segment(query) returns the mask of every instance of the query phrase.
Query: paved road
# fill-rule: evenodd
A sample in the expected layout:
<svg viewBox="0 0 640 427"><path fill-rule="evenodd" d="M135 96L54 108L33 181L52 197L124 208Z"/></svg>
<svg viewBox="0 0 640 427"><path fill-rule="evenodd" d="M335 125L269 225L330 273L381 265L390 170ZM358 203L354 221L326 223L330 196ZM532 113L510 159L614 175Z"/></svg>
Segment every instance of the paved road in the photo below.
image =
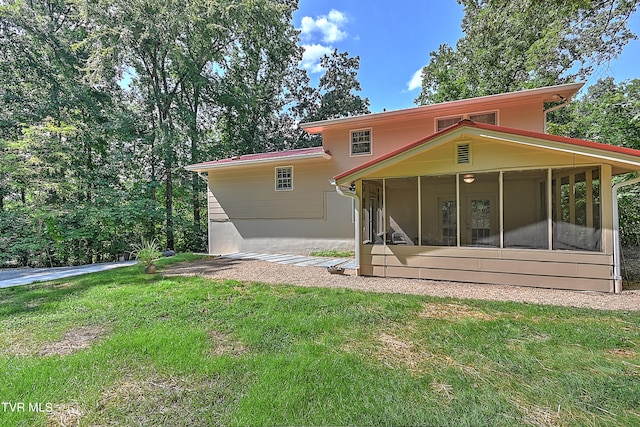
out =
<svg viewBox="0 0 640 427"><path fill-rule="evenodd" d="M10 269L0 269L0 288L30 284L36 282L53 280L90 273L112 269L132 265L137 261L125 261L127 262L107 263L101 263L82 266L51 268L32 268Z"/></svg>

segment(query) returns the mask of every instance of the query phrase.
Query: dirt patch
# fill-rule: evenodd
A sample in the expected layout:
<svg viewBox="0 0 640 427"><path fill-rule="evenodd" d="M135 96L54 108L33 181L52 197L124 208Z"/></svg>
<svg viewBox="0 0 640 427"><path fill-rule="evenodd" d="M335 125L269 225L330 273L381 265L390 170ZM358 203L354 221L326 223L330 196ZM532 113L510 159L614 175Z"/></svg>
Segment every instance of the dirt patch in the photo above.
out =
<svg viewBox="0 0 640 427"><path fill-rule="evenodd" d="M399 364L406 366L411 371L417 371L417 368L421 361L421 356L419 352L417 352L413 343L405 341L395 336L383 333L378 336L381 347L376 358L385 365L391 368L395 368Z"/></svg>
<svg viewBox="0 0 640 427"><path fill-rule="evenodd" d="M209 336L212 344L212 354L216 356L228 355L233 356L239 356L246 353L247 349L239 340L235 339L229 335L214 330L209 332Z"/></svg>
<svg viewBox="0 0 640 427"><path fill-rule="evenodd" d="M88 348L95 342L99 340L101 336L106 332L105 328L101 326L86 326L82 327L76 328L66 332L61 340L45 344L38 353L39 356L69 355Z"/></svg>
<svg viewBox="0 0 640 427"><path fill-rule="evenodd" d="M617 349L613 349L607 350L607 353L614 356L621 358L628 359L633 359L637 357L637 353L634 351L630 349L622 348L615 348Z"/></svg>
<svg viewBox="0 0 640 427"><path fill-rule="evenodd" d="M49 427L75 427L80 425L80 421L82 417L82 412L78 404L57 404L53 406L53 410L48 414L46 426Z"/></svg>
<svg viewBox="0 0 640 427"><path fill-rule="evenodd" d="M465 305L449 303L427 303L423 305L423 310L418 313L418 317L429 319L443 319L457 321L468 319L485 320L483 321L493 320L497 318L481 311Z"/></svg>
<svg viewBox="0 0 640 427"><path fill-rule="evenodd" d="M519 410L522 415L522 420L525 425L538 426L554 426L561 425L560 413L558 411L551 408L538 405L527 402L524 398L519 399L518 397L507 400Z"/></svg>
<svg viewBox="0 0 640 427"><path fill-rule="evenodd" d="M214 375L203 378L164 376L156 372L150 372L143 376L139 373L129 375L103 393L96 406L94 413L88 414L89 424L95 420L98 425L138 425L142 426L153 425L182 426L212 426L211 413L216 414L217 420L225 414L235 392L230 381Z"/></svg>
<svg viewBox="0 0 640 427"><path fill-rule="evenodd" d="M443 354L436 354L424 348L421 348L413 342L387 332L381 332L375 338L374 347L369 349L358 349L366 353L371 353L376 360L385 366L392 369L405 368L411 373L417 375L421 375L430 370L435 366L452 366L457 365L457 362L448 356Z"/></svg>
<svg viewBox="0 0 640 427"><path fill-rule="evenodd" d="M153 394L159 394L177 395L190 390L185 381L170 377L168 378L148 378L143 380L126 377L123 381L114 388L104 393L102 398L97 407L103 407L117 401L132 401L143 400L147 397Z"/></svg>

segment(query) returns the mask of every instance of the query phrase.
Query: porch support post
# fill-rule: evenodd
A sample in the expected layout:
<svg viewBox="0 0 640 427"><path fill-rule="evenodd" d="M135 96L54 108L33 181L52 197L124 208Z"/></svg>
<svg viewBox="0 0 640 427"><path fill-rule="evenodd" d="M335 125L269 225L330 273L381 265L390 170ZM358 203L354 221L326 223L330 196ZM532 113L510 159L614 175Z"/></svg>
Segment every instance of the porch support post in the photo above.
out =
<svg viewBox="0 0 640 427"><path fill-rule="evenodd" d="M553 249L553 216L552 218L553 210L553 200L552 193L553 189L552 184L552 169L548 167L547 172L547 195L546 199L547 205L547 218L548 225L547 229L548 235L548 249L551 250ZM555 209L562 209L559 205Z"/></svg>
<svg viewBox="0 0 640 427"><path fill-rule="evenodd" d="M456 176L456 218L457 248L461 247L461 222L460 224L461 216L460 190L460 175L459 172Z"/></svg>
<svg viewBox="0 0 640 427"><path fill-rule="evenodd" d="M499 237L500 243L499 241L500 248L504 248L504 185L503 181L504 171L500 171L499 174Z"/></svg>
<svg viewBox="0 0 640 427"><path fill-rule="evenodd" d="M418 183L417 181L418 201L418 218L417 216L418 224L418 240L417 245L420 246L422 245L422 209L421 186L421 177L419 176L417 177Z"/></svg>

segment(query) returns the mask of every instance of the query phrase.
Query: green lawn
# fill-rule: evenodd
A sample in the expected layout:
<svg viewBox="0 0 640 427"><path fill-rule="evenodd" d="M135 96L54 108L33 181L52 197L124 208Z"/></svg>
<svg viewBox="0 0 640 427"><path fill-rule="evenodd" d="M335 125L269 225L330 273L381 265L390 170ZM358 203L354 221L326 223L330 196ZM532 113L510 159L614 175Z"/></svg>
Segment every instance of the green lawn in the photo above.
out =
<svg viewBox="0 0 640 427"><path fill-rule="evenodd" d="M38 285L0 290L0 425L154 425L181 426L214 425L439 425L464 426L561 425L589 426L640 425L640 312L610 312L510 303L462 300L226 281L219 282L196 278L162 278L162 274L144 275L137 266Z"/></svg>

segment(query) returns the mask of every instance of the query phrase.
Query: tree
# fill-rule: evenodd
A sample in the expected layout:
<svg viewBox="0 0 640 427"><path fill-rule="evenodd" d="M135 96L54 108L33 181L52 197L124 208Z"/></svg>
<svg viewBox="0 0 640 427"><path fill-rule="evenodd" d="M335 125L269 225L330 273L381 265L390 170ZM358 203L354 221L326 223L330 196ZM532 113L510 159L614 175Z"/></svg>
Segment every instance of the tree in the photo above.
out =
<svg viewBox="0 0 640 427"><path fill-rule="evenodd" d="M556 111L549 115L548 131L554 134L590 140L625 147L640 149L640 78L616 84L611 77L601 80L589 87L587 93L575 100L565 108Z"/></svg>
<svg viewBox="0 0 640 427"><path fill-rule="evenodd" d="M275 1L247 2L241 5L243 18L236 23L235 32L235 41L227 51L225 60L221 65L221 73L225 76L219 82L212 97L216 98L221 111L218 127L222 141L222 148L227 155L237 155L275 150L283 148L282 141L278 140L277 135L280 129L280 113L291 101L288 95L292 88L287 85L292 82L301 56L301 50L297 45L297 32L291 23L292 14L297 7L297 1Z"/></svg>
<svg viewBox="0 0 640 427"><path fill-rule="evenodd" d="M455 49L445 44L440 46L438 50L430 53L430 62L423 70L422 92L416 100L416 104L426 104L564 83L589 76L595 67L617 57L626 43L636 37L627 27L628 18L637 10L637 2L625 0L608 0L586 1L558 0L543 2L532 0L502 1L498 0L458 0L465 8L462 28L465 35L457 43Z"/></svg>
<svg viewBox="0 0 640 427"><path fill-rule="evenodd" d="M101 82L121 77L123 69L134 76L133 83L138 86L146 104L153 110L153 127L154 137L152 149L153 156L158 156L164 173L165 225L166 246L171 249L175 246L173 204L174 169L176 165L176 148L179 144L175 108L182 89L189 87L195 96L199 90L203 73L207 68L223 59L224 50L229 43L231 15L235 9L233 3L225 0L156 1L146 0L100 0L94 3L85 3L85 17L91 24L93 34L87 41L93 48L94 54L89 62L89 69ZM155 198L156 162L152 156L152 199Z"/></svg>
<svg viewBox="0 0 640 427"><path fill-rule="evenodd" d="M348 52L339 53L337 49L330 56L326 55L321 58L321 65L326 71L320 79L318 88L319 96L319 106L307 117L307 121L323 120L365 114L369 114L369 98L362 98L355 93L361 91L361 86L357 78L360 57L349 57Z"/></svg>

